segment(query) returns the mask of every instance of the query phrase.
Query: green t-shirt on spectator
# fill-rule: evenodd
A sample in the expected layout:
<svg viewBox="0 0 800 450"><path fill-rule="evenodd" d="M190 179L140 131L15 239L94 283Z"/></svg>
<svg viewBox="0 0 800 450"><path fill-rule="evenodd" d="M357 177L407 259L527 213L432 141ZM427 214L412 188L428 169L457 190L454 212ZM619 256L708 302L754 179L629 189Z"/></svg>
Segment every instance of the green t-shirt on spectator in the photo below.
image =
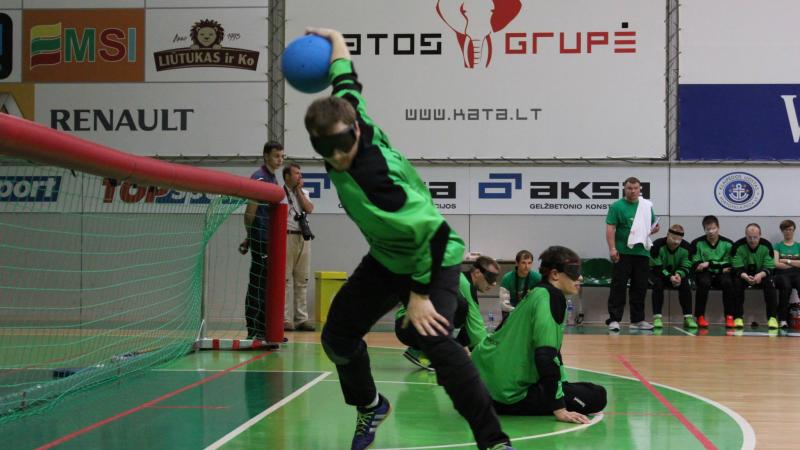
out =
<svg viewBox="0 0 800 450"><path fill-rule="evenodd" d="M643 244L636 244L633 248L629 248L627 244L629 236L638 206L638 202L631 202L623 198L613 203L609 209L606 220L606 224L616 226L615 239L615 247L620 254L636 255L640 256L649 257L650 254ZM655 214L651 210L651 221L655 221Z"/></svg>
<svg viewBox="0 0 800 450"><path fill-rule="evenodd" d="M525 297L530 290L535 286L541 282L542 278L541 273L530 271L527 276L523 278L518 276L516 270L512 270L504 275L501 282L501 286L510 292L510 302L512 306L516 307L520 300Z"/></svg>
<svg viewBox="0 0 800 450"><path fill-rule="evenodd" d="M795 242L790 246L787 245L782 241L774 245L774 249L779 255L779 259L784 260L782 259L800 260L800 243ZM800 271L800 269L792 267L794 268L780 270L779 273L786 273L791 272Z"/></svg>

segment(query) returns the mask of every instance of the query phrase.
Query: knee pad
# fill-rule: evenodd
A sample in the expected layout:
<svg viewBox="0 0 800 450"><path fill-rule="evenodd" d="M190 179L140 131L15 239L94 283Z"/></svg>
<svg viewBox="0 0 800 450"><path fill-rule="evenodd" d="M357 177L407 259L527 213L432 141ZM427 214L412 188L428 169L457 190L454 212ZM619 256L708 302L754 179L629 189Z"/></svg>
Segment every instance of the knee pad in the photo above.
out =
<svg viewBox="0 0 800 450"><path fill-rule="evenodd" d="M336 365L346 365L351 359L341 356L339 356L331 346L329 346L323 339L322 346L326 354L331 361Z"/></svg>
<svg viewBox="0 0 800 450"><path fill-rule="evenodd" d="M331 334L326 327L322 331L321 342L323 349L330 360L336 365L347 365L353 358L358 353L366 350L363 341L359 340L354 343L349 340L337 337Z"/></svg>

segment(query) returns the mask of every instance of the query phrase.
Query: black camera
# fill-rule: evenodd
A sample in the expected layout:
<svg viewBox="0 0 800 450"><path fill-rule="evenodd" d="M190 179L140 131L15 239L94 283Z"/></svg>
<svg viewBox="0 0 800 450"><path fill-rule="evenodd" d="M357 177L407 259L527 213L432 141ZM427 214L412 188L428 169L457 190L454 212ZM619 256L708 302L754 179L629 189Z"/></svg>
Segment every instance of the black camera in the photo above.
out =
<svg viewBox="0 0 800 450"><path fill-rule="evenodd" d="M311 230L310 225L309 225L306 212L302 212L294 215L294 220L297 221L303 238L305 241L313 240L315 237Z"/></svg>

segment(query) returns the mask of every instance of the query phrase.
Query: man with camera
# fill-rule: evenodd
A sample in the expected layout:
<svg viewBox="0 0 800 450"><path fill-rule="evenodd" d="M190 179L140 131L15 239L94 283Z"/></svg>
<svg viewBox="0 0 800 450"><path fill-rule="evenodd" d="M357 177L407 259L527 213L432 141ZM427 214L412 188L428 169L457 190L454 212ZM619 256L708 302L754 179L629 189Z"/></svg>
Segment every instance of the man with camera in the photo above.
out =
<svg viewBox="0 0 800 450"><path fill-rule="evenodd" d="M307 290L310 268L310 241L315 238L308 223L307 214L312 213L314 206L309 198L309 194L303 187L303 180L300 165L292 163L283 168L284 188L289 209L287 228L286 267L286 290L284 324L284 331L315 331L314 326L308 323L307 302Z"/></svg>

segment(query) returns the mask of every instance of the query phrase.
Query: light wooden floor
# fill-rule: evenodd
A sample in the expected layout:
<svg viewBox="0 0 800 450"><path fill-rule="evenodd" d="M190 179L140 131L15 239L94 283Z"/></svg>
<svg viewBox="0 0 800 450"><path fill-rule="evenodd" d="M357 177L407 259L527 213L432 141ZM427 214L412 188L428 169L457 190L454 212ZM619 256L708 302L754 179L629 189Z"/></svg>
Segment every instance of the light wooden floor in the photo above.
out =
<svg viewBox="0 0 800 450"><path fill-rule="evenodd" d="M621 361L621 356L648 381L663 384L708 398L724 405L740 414L749 422L756 434L756 449L800 449L797 431L800 427L800 341L794 338L778 338L747 336L618 336L596 335L566 335L562 351L564 361L567 366L604 372L629 377L634 376ZM367 344L379 346L404 347L391 332L368 334ZM293 342L318 342L319 333L286 333Z"/></svg>

